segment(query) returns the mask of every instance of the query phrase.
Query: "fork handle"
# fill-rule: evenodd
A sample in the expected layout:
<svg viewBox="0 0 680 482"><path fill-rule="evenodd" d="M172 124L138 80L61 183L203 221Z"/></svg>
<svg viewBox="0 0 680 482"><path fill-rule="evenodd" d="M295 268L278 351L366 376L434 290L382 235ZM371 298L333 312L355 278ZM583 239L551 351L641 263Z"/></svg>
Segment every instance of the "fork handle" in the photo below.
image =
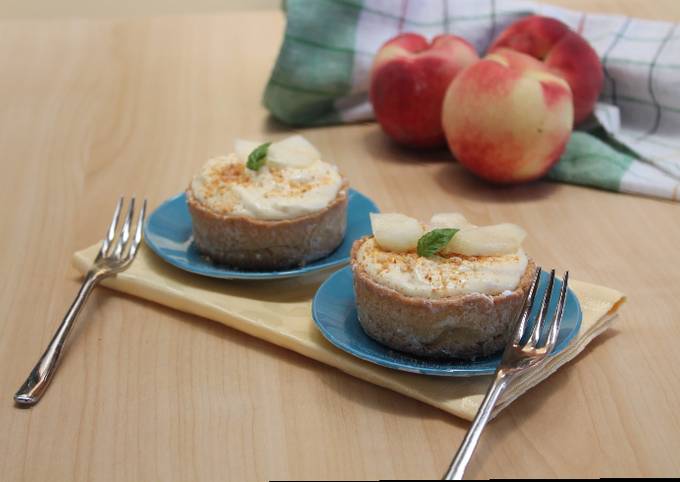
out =
<svg viewBox="0 0 680 482"><path fill-rule="evenodd" d="M449 467L442 480L462 480L466 468L471 458L481 436L482 432L490 418L497 401L507 386L509 381L507 375L502 373L497 373L493 382L489 388L477 414L464 439Z"/></svg>
<svg viewBox="0 0 680 482"><path fill-rule="evenodd" d="M96 271L89 271L86 276L81 287L78 292L75 299L44 353L24 383L14 396L15 402L21 406L32 406L38 402L46 390L54 374L62 353L65 342L78 315L92 290L101 278Z"/></svg>

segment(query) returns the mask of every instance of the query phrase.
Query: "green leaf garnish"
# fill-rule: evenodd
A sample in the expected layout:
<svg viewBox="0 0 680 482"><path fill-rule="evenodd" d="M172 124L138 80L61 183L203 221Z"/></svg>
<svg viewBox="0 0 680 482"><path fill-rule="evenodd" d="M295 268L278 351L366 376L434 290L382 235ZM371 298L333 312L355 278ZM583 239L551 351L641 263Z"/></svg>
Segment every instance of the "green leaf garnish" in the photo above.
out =
<svg viewBox="0 0 680 482"><path fill-rule="evenodd" d="M428 257L435 255L448 244L453 237L460 229L446 228L440 228L428 232L418 240L417 249L417 253L419 256Z"/></svg>
<svg viewBox="0 0 680 482"><path fill-rule="evenodd" d="M247 162L246 167L252 170L257 171L266 163L266 158L267 152L271 142L269 142L261 145L256 148L249 154Z"/></svg>

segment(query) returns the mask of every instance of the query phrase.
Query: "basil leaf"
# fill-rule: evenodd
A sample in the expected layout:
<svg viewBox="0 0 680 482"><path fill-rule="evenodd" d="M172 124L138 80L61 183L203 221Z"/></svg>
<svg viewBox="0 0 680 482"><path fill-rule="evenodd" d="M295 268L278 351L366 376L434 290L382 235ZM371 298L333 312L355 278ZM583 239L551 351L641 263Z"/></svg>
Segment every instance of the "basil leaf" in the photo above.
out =
<svg viewBox="0 0 680 482"><path fill-rule="evenodd" d="M259 146L252 151L249 155L247 160L246 167L252 170L257 171L266 163L266 158L267 152L271 142L269 142Z"/></svg>
<svg viewBox="0 0 680 482"><path fill-rule="evenodd" d="M450 228L443 228L430 231L424 235L418 240L417 249L417 253L419 256L428 257L433 256L446 246L453 237L459 230Z"/></svg>

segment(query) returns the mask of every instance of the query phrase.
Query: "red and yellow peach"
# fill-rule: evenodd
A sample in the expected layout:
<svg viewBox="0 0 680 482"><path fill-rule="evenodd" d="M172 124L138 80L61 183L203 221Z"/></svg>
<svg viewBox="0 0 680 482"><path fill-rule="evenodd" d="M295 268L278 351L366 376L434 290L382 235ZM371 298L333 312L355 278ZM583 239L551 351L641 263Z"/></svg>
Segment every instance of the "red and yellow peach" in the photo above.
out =
<svg viewBox="0 0 680 482"><path fill-rule="evenodd" d="M434 38L430 44L421 34L405 33L392 39L382 46L376 57L372 68L369 93L375 115L385 133L400 144L416 147L432 147L445 144L441 123L441 115L442 103L447 87L460 71L478 60L477 54L473 46L463 39L452 35L441 35Z"/></svg>
<svg viewBox="0 0 680 482"><path fill-rule="evenodd" d="M446 93L442 113L442 124L450 148L460 163L482 178L498 183L514 183L532 180L542 177L559 159L571 134L573 122L573 102L571 90L567 82L536 59L513 50L497 48L493 53L461 72L452 83Z"/></svg>
<svg viewBox="0 0 680 482"><path fill-rule="evenodd" d="M531 56L543 62L545 66L565 79L572 90L574 106L574 123L578 124L588 118L592 111L602 89L604 78L602 66L597 54L584 38L557 19L534 15L522 19L512 24L497 37L490 49L491 53L501 48L508 48Z"/></svg>

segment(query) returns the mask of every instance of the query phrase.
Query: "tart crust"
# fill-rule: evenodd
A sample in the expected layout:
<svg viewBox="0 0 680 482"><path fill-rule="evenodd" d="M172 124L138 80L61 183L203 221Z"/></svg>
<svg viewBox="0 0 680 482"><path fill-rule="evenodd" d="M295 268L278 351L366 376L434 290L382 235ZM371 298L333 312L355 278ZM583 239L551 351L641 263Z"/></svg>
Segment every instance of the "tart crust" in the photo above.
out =
<svg viewBox="0 0 680 482"><path fill-rule="evenodd" d="M524 297L532 282L535 269L535 263L530 259L516 289L507 295L490 295L474 293L436 299L407 296L374 281L357 260L359 248L369 238L365 237L353 243L352 254L353 279L359 322L368 336L393 349L424 357L471 359L491 355L503 349L508 340L517 315L522 305Z"/></svg>
<svg viewBox="0 0 680 482"><path fill-rule="evenodd" d="M346 214L348 199L348 187L346 181L332 202L322 210L292 219L280 220L261 220L250 217L220 214L208 208L195 198L190 186L186 191L188 206L192 219L194 241L198 250L217 263L244 270L276 270L298 267L327 256L341 244L346 230Z"/></svg>

